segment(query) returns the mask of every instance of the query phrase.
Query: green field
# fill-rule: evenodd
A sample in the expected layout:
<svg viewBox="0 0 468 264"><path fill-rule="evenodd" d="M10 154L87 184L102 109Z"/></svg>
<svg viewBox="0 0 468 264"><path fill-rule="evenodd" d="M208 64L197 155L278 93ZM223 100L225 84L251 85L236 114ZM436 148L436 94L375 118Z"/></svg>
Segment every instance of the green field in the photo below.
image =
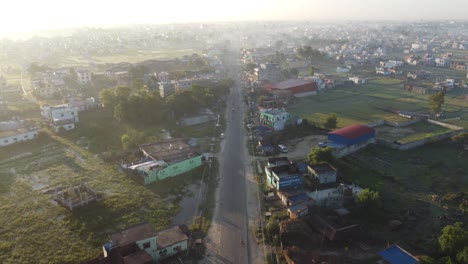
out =
<svg viewBox="0 0 468 264"><path fill-rule="evenodd" d="M395 114L380 110L383 108L411 111L427 114L430 112L428 101L429 95L423 95L402 91L403 84L400 80L389 78L377 78L370 81L366 84L356 88L328 90L315 96L311 96L300 99L299 103L288 108L288 111L294 115L307 119L311 122L321 125L330 113L336 113L338 117L338 127L342 127L356 123L365 124L384 119L392 119ZM443 109L446 113L446 118L456 118L460 117L460 120L453 120L449 123L458 124L468 129L468 101L462 99L459 92L455 91L446 95L445 102Z"/></svg>

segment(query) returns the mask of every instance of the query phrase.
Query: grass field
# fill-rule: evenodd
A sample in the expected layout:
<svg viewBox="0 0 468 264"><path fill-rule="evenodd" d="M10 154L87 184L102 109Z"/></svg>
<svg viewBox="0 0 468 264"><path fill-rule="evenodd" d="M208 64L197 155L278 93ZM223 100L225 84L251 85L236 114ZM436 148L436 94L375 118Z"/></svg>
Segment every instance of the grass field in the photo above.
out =
<svg viewBox="0 0 468 264"><path fill-rule="evenodd" d="M364 124L383 119L392 119L394 114L379 109L386 108L411 111L422 113L429 114L428 95L423 95L406 92L402 89L403 84L400 80L389 78L377 78L370 81L366 84L357 88L328 90L315 96L311 96L300 99L299 103L288 108L288 111L294 115L306 118L311 122L321 125L330 113L336 113L338 117L338 127L343 127L354 123ZM454 120L450 122L468 128L468 101L462 100L458 93L454 92L453 94L447 93L443 109L446 113L447 118L451 118L460 117L460 120Z"/></svg>
<svg viewBox="0 0 468 264"><path fill-rule="evenodd" d="M0 222L3 231L0 240L0 257L3 263L79 263L87 259L95 257L101 252L100 246L107 241L107 234L134 224L146 221L152 224L157 230L171 225L171 217L175 215L179 209L178 205L165 197L183 194L181 186L188 180L199 179L200 171L196 170L190 175L176 177L161 183L161 186L151 186L147 187L139 185L94 155L77 147L68 140L54 136L52 137L46 135L39 139L3 149L0 155ZM81 182L86 182L104 196L104 200L70 212L53 202L50 196L41 192L41 190L61 185L77 184Z"/></svg>

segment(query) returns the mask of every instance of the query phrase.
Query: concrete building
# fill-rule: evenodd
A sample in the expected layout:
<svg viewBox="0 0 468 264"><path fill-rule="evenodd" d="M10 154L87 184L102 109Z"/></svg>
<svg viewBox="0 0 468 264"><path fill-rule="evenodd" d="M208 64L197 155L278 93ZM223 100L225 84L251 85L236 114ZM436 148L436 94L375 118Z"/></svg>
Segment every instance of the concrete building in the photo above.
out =
<svg viewBox="0 0 468 264"><path fill-rule="evenodd" d="M77 70L76 72L77 76L77 80L79 84L83 85L91 82L92 80L92 76L91 72L84 70Z"/></svg>
<svg viewBox="0 0 468 264"><path fill-rule="evenodd" d="M309 165L308 167L308 171L310 174L312 178L317 180L319 184L322 184L335 183L337 178L337 172L336 168L335 168L329 164L325 163L326 164L321 164Z"/></svg>
<svg viewBox="0 0 468 264"><path fill-rule="evenodd" d="M38 129L31 125L29 125L22 121L4 121L0 123L0 147L10 145L15 143L35 139L38 134Z"/></svg>
<svg viewBox="0 0 468 264"><path fill-rule="evenodd" d="M255 69L255 75L257 76L256 79L261 82L263 81L267 81L271 83L279 82L279 81L283 80L283 76L281 71L281 67L278 64L274 63L266 63L264 64L260 64L260 67Z"/></svg>
<svg viewBox="0 0 468 264"><path fill-rule="evenodd" d="M161 98L167 97L175 93L176 89L176 83L174 82L158 82L159 90L159 91Z"/></svg>
<svg viewBox="0 0 468 264"><path fill-rule="evenodd" d="M203 160L203 156L199 153L183 139L178 138L163 141L144 144L140 146L140 150L142 151L146 158L139 163L124 167L137 172L136 179L143 184L147 185L154 182L185 173L202 165Z"/></svg>
<svg viewBox="0 0 468 264"><path fill-rule="evenodd" d="M59 132L62 129L67 130L71 130L75 128L75 123L79 122L78 113L78 108L72 106L68 104L64 104L62 105L58 105L54 106L44 105L40 107L42 116L51 122L55 132Z"/></svg>
<svg viewBox="0 0 468 264"><path fill-rule="evenodd" d="M191 79L183 79L181 80L177 80L176 83L176 91L180 91L190 89L192 86L193 80Z"/></svg>
<svg viewBox="0 0 468 264"><path fill-rule="evenodd" d="M312 80L296 79L292 79L277 83L276 83L268 87L267 90L272 93L274 93L280 91L287 91L289 92L296 97L303 97L307 96L314 95L316 94L318 89L316 81Z"/></svg>
<svg viewBox="0 0 468 264"><path fill-rule="evenodd" d="M273 188L278 191L284 191L290 189L294 189L294 188L302 186L303 180L302 174L299 172L294 164L287 164L271 167L266 167L265 169L267 184Z"/></svg>
<svg viewBox="0 0 468 264"><path fill-rule="evenodd" d="M168 258L178 255L187 250L188 244L188 237L181 227L175 226L156 232L151 225L147 223L142 223L116 233L111 235L111 241L103 246L103 259L97 259L87 263L112 263L133 264L137 263L141 264L158 263Z"/></svg>
<svg viewBox="0 0 468 264"><path fill-rule="evenodd" d="M157 77L158 81L162 82L166 82L170 81L169 77L169 73L165 72L159 72L158 74L157 72Z"/></svg>
<svg viewBox="0 0 468 264"><path fill-rule="evenodd" d="M282 109L271 109L267 110L261 110L260 113L260 122L259 120L260 125L266 127L275 131L280 131L284 130L285 127L288 122L291 118L291 115L287 112Z"/></svg>

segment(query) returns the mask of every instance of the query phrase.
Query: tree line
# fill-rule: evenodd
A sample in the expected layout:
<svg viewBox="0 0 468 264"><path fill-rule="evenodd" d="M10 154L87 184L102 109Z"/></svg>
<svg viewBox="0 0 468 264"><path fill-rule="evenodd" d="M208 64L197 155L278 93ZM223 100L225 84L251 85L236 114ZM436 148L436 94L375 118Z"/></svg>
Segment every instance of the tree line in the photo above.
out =
<svg viewBox="0 0 468 264"><path fill-rule="evenodd" d="M158 90L150 91L144 86L140 86L139 88L122 86L102 90L100 96L105 109L112 109L114 118L120 122L139 124L156 124L166 119L179 118L197 113L200 109L214 105L217 99L228 92L233 83L232 80L224 80L219 83L205 86L194 85L189 89L176 92L166 98L161 98Z"/></svg>

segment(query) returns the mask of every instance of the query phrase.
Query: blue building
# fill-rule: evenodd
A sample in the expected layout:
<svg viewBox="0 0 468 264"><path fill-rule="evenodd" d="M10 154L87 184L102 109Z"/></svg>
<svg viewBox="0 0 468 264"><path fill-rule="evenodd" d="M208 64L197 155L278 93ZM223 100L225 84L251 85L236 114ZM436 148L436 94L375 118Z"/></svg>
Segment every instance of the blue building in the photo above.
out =
<svg viewBox="0 0 468 264"><path fill-rule="evenodd" d="M367 126L363 125L353 124L355 125L348 126L328 133L328 138L329 144L332 142L339 145L348 146L365 142L375 139L375 130Z"/></svg>
<svg viewBox="0 0 468 264"><path fill-rule="evenodd" d="M294 164L287 164L271 167L267 167L265 168L267 184L272 187L279 191L287 190L288 189L293 189L302 186L303 181L303 177L302 175Z"/></svg>
<svg viewBox="0 0 468 264"><path fill-rule="evenodd" d="M419 259L415 257L408 252L401 248L397 245L396 244L384 250L379 252L379 255L384 259L383 263L388 264L416 264L420 263Z"/></svg>

